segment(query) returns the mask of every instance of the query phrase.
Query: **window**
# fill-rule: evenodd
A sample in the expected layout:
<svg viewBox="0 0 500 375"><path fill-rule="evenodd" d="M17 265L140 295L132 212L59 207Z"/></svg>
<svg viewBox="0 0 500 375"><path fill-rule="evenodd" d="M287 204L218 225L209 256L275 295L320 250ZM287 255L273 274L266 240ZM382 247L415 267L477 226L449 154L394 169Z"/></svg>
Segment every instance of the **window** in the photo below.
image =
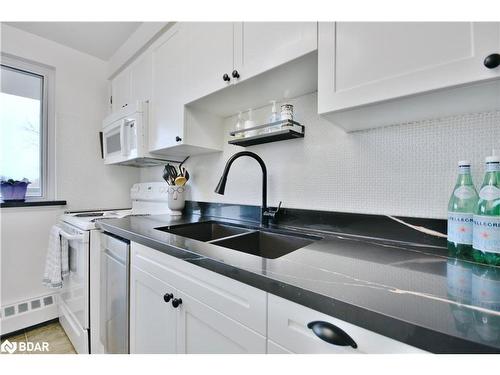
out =
<svg viewBox="0 0 500 375"><path fill-rule="evenodd" d="M1 84L0 97L0 176L4 179L21 180L26 177L31 183L28 187L27 199L38 200L52 198L52 187L50 173L48 141L50 130L49 123L49 110L50 88L52 84L53 71L42 66L2 55L0 77Z"/></svg>

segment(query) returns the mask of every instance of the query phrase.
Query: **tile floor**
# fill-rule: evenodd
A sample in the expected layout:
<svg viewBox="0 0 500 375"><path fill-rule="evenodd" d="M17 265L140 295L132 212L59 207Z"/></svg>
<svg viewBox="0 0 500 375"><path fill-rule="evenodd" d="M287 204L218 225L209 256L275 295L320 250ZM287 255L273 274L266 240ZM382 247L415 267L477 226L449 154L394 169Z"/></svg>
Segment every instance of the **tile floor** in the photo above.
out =
<svg viewBox="0 0 500 375"><path fill-rule="evenodd" d="M10 337L5 337L11 342L31 342L35 344L37 343L48 342L48 351L45 352L35 351L29 353L25 352L16 351L15 354L76 354L76 353L70 341L58 321L49 324L31 329L27 329L20 333Z"/></svg>

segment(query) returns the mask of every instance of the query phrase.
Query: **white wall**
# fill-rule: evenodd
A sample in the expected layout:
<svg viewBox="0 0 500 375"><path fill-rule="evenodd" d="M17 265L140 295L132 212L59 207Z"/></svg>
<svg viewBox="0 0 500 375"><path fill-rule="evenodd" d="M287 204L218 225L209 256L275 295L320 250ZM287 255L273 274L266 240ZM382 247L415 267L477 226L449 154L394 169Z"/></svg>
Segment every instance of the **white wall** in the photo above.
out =
<svg viewBox="0 0 500 375"><path fill-rule="evenodd" d="M317 115L317 94L311 94L293 100L299 121L306 125L306 137L301 140L293 140L254 146L246 149L256 152L263 158L268 168L268 184L269 204L276 205L281 199L285 207L319 210L397 215L419 217L445 218L447 204L456 176L456 164L458 160L468 159L472 161L475 184L481 184L484 157L490 154L494 145L500 150L500 112L472 114L412 123L348 134ZM255 161L247 158L237 160L230 171L225 196L220 196L213 192L227 159L234 153L244 148L225 144L224 152L190 158L186 164L191 175L189 199L198 201L223 202L260 205L261 199L260 167ZM161 167L141 170L141 181L161 181ZM261 122L269 115L270 107L254 111L254 118ZM226 119L226 135L236 122L236 117Z"/></svg>
<svg viewBox="0 0 500 375"><path fill-rule="evenodd" d="M139 179L139 171L134 168L115 166L105 166L100 158L100 150L98 132L101 127L101 122L107 111L108 86L107 79L107 63L91 56L42 38L2 24L1 29L1 51L47 65L55 68L56 174L56 198L67 200L67 207L45 208L10 208L1 210L1 274L0 305L6 304L40 295L47 291L41 284L49 229L64 209L130 207L129 188Z"/></svg>
<svg viewBox="0 0 500 375"><path fill-rule="evenodd" d="M138 169L120 166L105 166L100 157L100 149L98 134L101 128L102 121L108 110L108 98L107 63L91 56L15 28L1 24L1 51L54 67L56 72L55 92L56 130L56 188L57 198L68 200L68 208L73 209L95 207L120 207L129 205L129 188L137 180L139 175Z"/></svg>

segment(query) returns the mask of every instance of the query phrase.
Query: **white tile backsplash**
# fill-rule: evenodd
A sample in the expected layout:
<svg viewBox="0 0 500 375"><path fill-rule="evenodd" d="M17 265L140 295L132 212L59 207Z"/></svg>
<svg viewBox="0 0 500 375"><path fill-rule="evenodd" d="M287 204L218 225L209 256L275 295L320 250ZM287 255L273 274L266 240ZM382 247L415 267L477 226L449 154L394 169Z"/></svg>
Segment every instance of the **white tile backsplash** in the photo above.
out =
<svg viewBox="0 0 500 375"><path fill-rule="evenodd" d="M313 93L289 101L295 105L296 119L306 126L306 138L254 146L247 149L260 155L266 163L268 170L268 203L275 206L281 199L284 207L334 211L397 215L417 217L445 218L448 199L456 177L456 165L458 160L468 159L472 162L475 185L481 184L484 157L490 154L493 147L500 149L500 111L470 114L403 124L348 134L317 114L317 94ZM261 174L259 165L253 160L248 158L237 159L230 171L225 196L214 194L214 189L222 172L226 160L234 153L245 149L225 143L224 152L191 157L186 164L191 176L188 199L200 201L221 202L261 205ZM161 181L162 167L141 169L141 181ZM254 119L258 122L263 122L270 113L270 107L254 110ZM225 119L226 134L236 124L236 117Z"/></svg>

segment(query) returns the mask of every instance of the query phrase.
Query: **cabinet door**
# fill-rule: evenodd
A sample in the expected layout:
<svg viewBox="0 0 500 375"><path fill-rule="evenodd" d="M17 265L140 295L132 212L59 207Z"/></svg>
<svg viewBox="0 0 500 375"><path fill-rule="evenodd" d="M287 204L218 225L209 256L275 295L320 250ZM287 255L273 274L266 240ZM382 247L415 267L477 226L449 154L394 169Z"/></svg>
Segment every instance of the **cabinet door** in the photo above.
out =
<svg viewBox="0 0 500 375"><path fill-rule="evenodd" d="M136 60L130 67L130 102L134 103L137 101L148 101L151 99L152 91L152 55L150 51L147 51Z"/></svg>
<svg viewBox="0 0 500 375"><path fill-rule="evenodd" d="M131 266L130 291L130 352L133 354L137 353L148 354L160 353L167 354L176 352L176 310L172 308L171 303L166 303L164 299L164 293L171 293L176 294L174 288L138 268Z"/></svg>
<svg viewBox="0 0 500 375"><path fill-rule="evenodd" d="M487 69L483 62L487 55L498 52L500 45L500 32L499 23L471 22L341 22L337 23L319 23L318 104L320 113L335 111L443 88L494 78L500 76L500 69Z"/></svg>
<svg viewBox="0 0 500 375"><path fill-rule="evenodd" d="M125 107L129 104L130 96L130 70L127 68L121 72L116 76L112 79L111 83L112 101L112 110L113 112Z"/></svg>
<svg viewBox="0 0 500 375"><path fill-rule="evenodd" d="M154 151L179 144L178 138L183 139L185 91L186 84L185 79L187 40L184 33L183 24L176 24L159 39L155 43L152 49L152 77L153 81L152 90L151 116L149 138L150 151Z"/></svg>
<svg viewBox="0 0 500 375"><path fill-rule="evenodd" d="M317 49L317 23L313 22L241 22L235 23L234 52L235 69L239 72L240 76L239 81L241 81L278 66L313 51Z"/></svg>
<svg viewBox="0 0 500 375"><path fill-rule="evenodd" d="M194 354L242 354L249 353L264 354L266 351L266 338L193 298L185 294L178 294L182 300L182 304L178 307L177 348L177 353Z"/></svg>
<svg viewBox="0 0 500 375"><path fill-rule="evenodd" d="M188 22L182 24L186 39L186 43L181 50L186 59L186 67L187 71L182 83L186 86L187 93L186 101L189 102L219 90L229 85L233 81L223 81L223 75L227 73L230 77L233 69L233 23L227 22Z"/></svg>

